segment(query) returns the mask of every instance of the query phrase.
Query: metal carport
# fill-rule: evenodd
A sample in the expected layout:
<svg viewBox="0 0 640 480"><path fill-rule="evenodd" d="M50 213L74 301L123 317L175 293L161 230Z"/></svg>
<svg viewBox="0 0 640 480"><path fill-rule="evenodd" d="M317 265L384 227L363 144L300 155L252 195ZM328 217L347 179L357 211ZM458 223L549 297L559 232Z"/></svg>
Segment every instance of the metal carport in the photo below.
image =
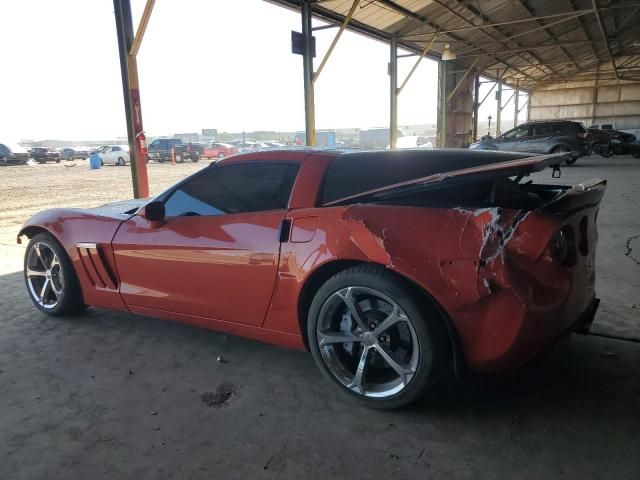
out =
<svg viewBox="0 0 640 480"><path fill-rule="evenodd" d="M389 44L390 110L390 145L395 147L397 126L397 97L422 58L427 57L439 61L438 128L438 147L464 147L477 137L478 107L484 99L478 98L480 75L495 81L497 102L496 123L498 133L501 126L500 114L505 104L513 98L518 112L526 106L519 103L520 91L528 92L528 116L533 119L569 118L588 122L616 120L628 128L640 125L640 2L626 0L280 0L267 0L272 3L302 12L302 49L305 92L305 119L307 144L314 145L314 84L345 28ZM135 56L154 2L148 0L137 36L133 37L129 0L114 0L121 49L123 80L127 110L130 146L132 153L142 130L135 64ZM312 35L314 30L334 27L338 30L327 53L318 52L319 62L314 67ZM398 48L417 58L415 66L405 79L399 80L397 74ZM144 163L141 158L134 161L134 184L144 179ZM505 86L513 91L511 97L503 102ZM312 26L312 17L329 24ZM134 185L136 195L144 189Z"/></svg>

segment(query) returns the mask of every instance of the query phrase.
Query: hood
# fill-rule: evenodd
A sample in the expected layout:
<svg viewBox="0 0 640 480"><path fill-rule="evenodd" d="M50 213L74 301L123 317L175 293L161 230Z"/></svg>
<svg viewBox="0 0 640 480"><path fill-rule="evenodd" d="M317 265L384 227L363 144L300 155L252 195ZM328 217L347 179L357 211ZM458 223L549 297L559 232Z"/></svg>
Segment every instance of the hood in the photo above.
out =
<svg viewBox="0 0 640 480"><path fill-rule="evenodd" d="M563 163L572 154L563 153L559 154L540 155L490 163L455 169L446 171L444 170L421 177L387 185L383 187L368 190L327 202L323 205L330 206L350 202L367 197L382 198L391 195L423 189L435 184L440 185L447 182L460 182L517 176L527 176L534 172L540 171L550 166L557 166Z"/></svg>
<svg viewBox="0 0 640 480"><path fill-rule="evenodd" d="M105 216L122 215L133 215L143 205L147 203L150 199L146 198L140 199L133 199L115 202L92 208L86 210L96 214Z"/></svg>

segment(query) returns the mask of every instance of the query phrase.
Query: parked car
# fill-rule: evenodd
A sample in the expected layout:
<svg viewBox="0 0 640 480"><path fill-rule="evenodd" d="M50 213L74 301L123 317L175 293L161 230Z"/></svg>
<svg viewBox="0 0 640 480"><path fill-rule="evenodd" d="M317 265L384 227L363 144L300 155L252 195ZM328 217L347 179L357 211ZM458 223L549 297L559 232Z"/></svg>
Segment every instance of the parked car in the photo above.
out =
<svg viewBox="0 0 640 480"><path fill-rule="evenodd" d="M303 149L235 155L210 164L152 199L126 201L95 208L45 210L27 221L18 233L30 239L26 249L24 273L28 295L37 309L51 316L67 315L91 305L181 321L300 350L310 349L318 368L344 393L372 407L394 408L418 399L451 365L477 372L499 371L522 365L574 330L587 331L596 311L595 282L596 218L606 182L597 179L574 186L521 181L526 176L562 161L564 156L454 150L403 150L368 152L324 151Z"/></svg>
<svg viewBox="0 0 640 480"><path fill-rule="evenodd" d="M59 149L59 153L62 158L68 161L78 159L84 159L89 156L89 152L85 150L78 150L68 147Z"/></svg>
<svg viewBox="0 0 640 480"><path fill-rule="evenodd" d="M148 147L148 159L158 161L156 162L172 161L172 155L175 155L175 163L183 163L187 158L193 162L199 161L203 151L202 145L194 143L184 143L181 139L171 138L155 139Z"/></svg>
<svg viewBox="0 0 640 480"><path fill-rule="evenodd" d="M30 150L29 153L32 158L39 163L45 163L48 161L54 161L59 164L62 158L60 153L50 148L42 147L35 147Z"/></svg>
<svg viewBox="0 0 640 480"><path fill-rule="evenodd" d="M112 145L114 146L109 146L101 152L96 154L100 157L102 165L114 165L123 166L129 163L130 159L128 149L129 147L125 145L120 146L118 145Z"/></svg>
<svg viewBox="0 0 640 480"><path fill-rule="evenodd" d="M31 157L28 151L18 145L14 144L0 144L0 163L7 164L26 164Z"/></svg>
<svg viewBox="0 0 640 480"><path fill-rule="evenodd" d="M397 137L396 149L400 149L419 148L429 149L433 149L433 145L426 137L422 136L417 136L414 135L410 136ZM387 145L387 149L389 149L391 145Z"/></svg>
<svg viewBox="0 0 640 480"><path fill-rule="evenodd" d="M104 145L97 148L93 149L89 152L89 155L92 155L101 153L105 152L109 147L110 149L110 145Z"/></svg>
<svg viewBox="0 0 640 480"><path fill-rule="evenodd" d="M588 127L590 131L594 130L617 131L625 134L634 135L634 141L636 137L640 137L640 129L630 129L618 128L615 123L606 123L604 124L594 124Z"/></svg>
<svg viewBox="0 0 640 480"><path fill-rule="evenodd" d="M223 158L238 153L238 149L234 146L230 144L226 143L215 143L215 142L204 148L202 155L202 157L209 159L212 158Z"/></svg>
<svg viewBox="0 0 640 480"><path fill-rule="evenodd" d="M486 138L478 142L471 144L469 148L473 150L495 150L544 154L555 153L571 153L571 157L567 157L566 164L572 164L581 156L587 154L589 150L589 135L585 127L580 122L566 121L536 121L520 125L495 138Z"/></svg>

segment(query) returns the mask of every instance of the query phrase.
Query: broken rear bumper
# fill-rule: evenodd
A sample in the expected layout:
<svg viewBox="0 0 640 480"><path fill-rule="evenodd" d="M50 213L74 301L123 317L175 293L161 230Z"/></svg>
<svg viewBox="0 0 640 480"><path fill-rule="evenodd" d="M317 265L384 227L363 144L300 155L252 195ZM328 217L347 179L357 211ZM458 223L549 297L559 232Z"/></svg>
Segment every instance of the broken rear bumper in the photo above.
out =
<svg viewBox="0 0 640 480"><path fill-rule="evenodd" d="M594 297L591 302L587 308L582 314L576 323L573 329L573 332L581 334L588 334L591 326L594 320L598 307L599 307L600 299Z"/></svg>

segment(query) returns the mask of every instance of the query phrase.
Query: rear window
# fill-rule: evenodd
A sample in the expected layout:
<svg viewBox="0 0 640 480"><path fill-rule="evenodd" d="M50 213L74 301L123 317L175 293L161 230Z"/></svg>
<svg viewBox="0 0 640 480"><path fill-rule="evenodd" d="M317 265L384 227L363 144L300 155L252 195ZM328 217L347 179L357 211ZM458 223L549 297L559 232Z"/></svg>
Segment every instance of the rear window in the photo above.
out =
<svg viewBox="0 0 640 480"><path fill-rule="evenodd" d="M506 161L526 157L527 155L507 153L474 151L469 154L464 151L427 150L422 152L410 151L352 153L336 156L328 168L323 187L322 203L324 204L362 193L368 191L402 182L435 174Z"/></svg>

